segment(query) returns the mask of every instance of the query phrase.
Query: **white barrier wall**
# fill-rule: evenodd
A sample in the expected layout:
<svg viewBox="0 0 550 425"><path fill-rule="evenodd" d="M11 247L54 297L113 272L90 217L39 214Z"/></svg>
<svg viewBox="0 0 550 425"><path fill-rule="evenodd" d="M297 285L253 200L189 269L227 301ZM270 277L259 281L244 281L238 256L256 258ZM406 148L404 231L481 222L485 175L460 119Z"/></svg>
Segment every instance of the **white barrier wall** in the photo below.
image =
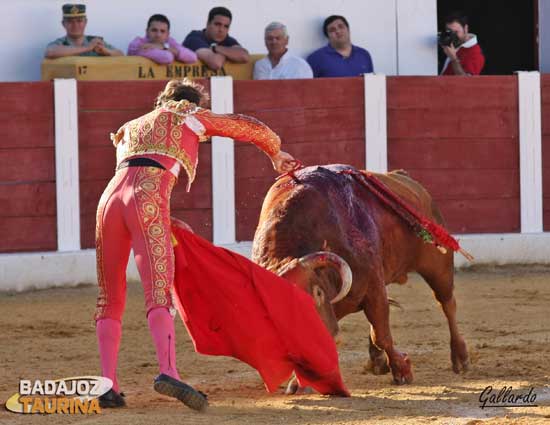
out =
<svg viewBox="0 0 550 425"><path fill-rule="evenodd" d="M129 43L134 37L143 35L148 17L156 13L165 14L171 21L171 35L181 42L190 30L204 28L209 10L216 6L225 6L231 10L234 18L230 34L252 53L264 53L263 30L269 22L277 20L287 24L290 35L290 49L303 57L327 43L321 28L324 19L331 14L344 15L350 23L352 42L369 50L372 55L376 72L388 75L435 75L437 71L436 35L437 29L436 0L364 0L360 1L342 0L281 0L274 2L255 0L239 0L188 2L177 0L92 0L74 1L87 4L88 25L87 34L100 35L117 47L125 51ZM47 43L65 34L61 22L61 6L69 1L61 0L0 0L0 13L5 17L0 45L4 64L0 69L0 81L31 81L40 79L40 66Z"/></svg>

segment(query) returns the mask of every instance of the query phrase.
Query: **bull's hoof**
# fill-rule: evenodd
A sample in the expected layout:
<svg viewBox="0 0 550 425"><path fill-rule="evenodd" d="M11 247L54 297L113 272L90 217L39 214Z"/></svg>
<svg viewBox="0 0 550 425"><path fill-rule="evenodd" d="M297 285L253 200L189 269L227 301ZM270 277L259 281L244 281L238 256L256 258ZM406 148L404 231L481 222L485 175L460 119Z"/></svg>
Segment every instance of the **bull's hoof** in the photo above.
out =
<svg viewBox="0 0 550 425"><path fill-rule="evenodd" d="M468 371L470 363L466 345L464 341L462 340L457 342L451 342L451 357L453 372L457 374Z"/></svg>
<svg viewBox="0 0 550 425"><path fill-rule="evenodd" d="M400 353L396 358L396 363L392 363L393 383L397 385L409 384L413 382L413 376L411 362L407 354L405 353Z"/></svg>
<svg viewBox="0 0 550 425"><path fill-rule="evenodd" d="M392 383L396 385L400 385L411 384L413 381L413 377L412 373L407 376L394 376L393 379Z"/></svg>
<svg viewBox="0 0 550 425"><path fill-rule="evenodd" d="M467 353L465 357L458 358L453 356L452 357L452 364L453 372L457 374L466 372L469 370L470 362Z"/></svg>
<svg viewBox="0 0 550 425"><path fill-rule="evenodd" d="M285 391L285 395L292 395L296 394L299 388L298 382L297 382L296 378L292 378L289 382Z"/></svg>
<svg viewBox="0 0 550 425"><path fill-rule="evenodd" d="M297 381L294 377L288 384L286 389L285 392L286 395L302 395L313 394L314 390L310 387L303 387L299 386Z"/></svg>
<svg viewBox="0 0 550 425"><path fill-rule="evenodd" d="M370 359L367 362L366 367L365 365L365 370L371 372L375 375L382 375L386 374L390 372L390 368L388 364L385 355L384 357L378 358L374 360Z"/></svg>
<svg viewBox="0 0 550 425"><path fill-rule="evenodd" d="M313 394L316 392L310 387L299 387L295 394L298 395L308 395Z"/></svg>
<svg viewBox="0 0 550 425"><path fill-rule="evenodd" d="M454 363L453 366L453 372L457 374L462 373L460 372L464 373L468 371L469 369L470 363L468 359L467 360L459 363Z"/></svg>
<svg viewBox="0 0 550 425"><path fill-rule="evenodd" d="M382 375L386 374L390 372L390 368L388 364L386 363L378 365L379 364L374 365L373 370L372 370L374 375Z"/></svg>

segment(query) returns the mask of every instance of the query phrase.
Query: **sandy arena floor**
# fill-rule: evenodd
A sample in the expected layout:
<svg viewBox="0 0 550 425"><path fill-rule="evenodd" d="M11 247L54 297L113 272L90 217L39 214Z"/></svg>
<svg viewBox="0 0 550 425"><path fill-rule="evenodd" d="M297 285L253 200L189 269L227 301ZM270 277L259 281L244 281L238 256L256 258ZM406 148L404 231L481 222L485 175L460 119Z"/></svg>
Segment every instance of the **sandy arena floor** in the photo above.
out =
<svg viewBox="0 0 550 425"><path fill-rule="evenodd" d="M194 413L178 402L156 394L152 388L152 380L157 372L155 355L144 317L142 294L139 284L130 285L123 331L119 373L122 388L127 395L128 407L91 416L37 415L17 415L0 408L0 424L148 424L152 423L173 424L395 424L521 424L550 423L550 388L547 350L550 346L550 268L532 266L461 271L456 275L456 291L459 309L459 324L468 344L472 361L471 370L464 375L456 375L451 371L446 322L428 287L416 275L404 286L392 285L390 292L404 307L404 311L392 309L392 328L397 347L411 356L416 381L411 385L397 387L391 384L389 375L375 376L363 371L367 359L368 325L362 314L350 315L341 322L344 340L339 350L343 375L353 396L347 399L312 395L288 396L266 393L256 371L233 359L202 356L195 353L181 321L177 319L179 369L186 381L209 394L210 406L205 414ZM76 288L46 290L19 294L0 294L0 404L17 391L19 379L49 379L99 373L98 358L92 317L96 293L94 285ZM489 385L498 390L512 385L514 392L526 392L534 386L538 407L480 408L478 399L482 390Z"/></svg>

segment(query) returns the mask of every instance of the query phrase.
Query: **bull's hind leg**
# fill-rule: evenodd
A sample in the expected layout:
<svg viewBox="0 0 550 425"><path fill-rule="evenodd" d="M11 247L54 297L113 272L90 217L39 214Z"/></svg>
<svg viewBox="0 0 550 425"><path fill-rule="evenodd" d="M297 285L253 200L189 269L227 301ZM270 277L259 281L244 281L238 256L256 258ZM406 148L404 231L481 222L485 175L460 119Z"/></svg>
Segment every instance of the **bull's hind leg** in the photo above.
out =
<svg viewBox="0 0 550 425"><path fill-rule="evenodd" d="M447 319L450 333L450 337L451 359L454 373L459 373L468 369L469 365L469 358L466 344L458 329L456 317L457 306L453 291L454 289L454 274L452 261L447 258L444 259L440 258L432 262L430 267L425 270L417 270L432 289L436 299L440 304ZM438 268L433 265L444 262L444 266Z"/></svg>
<svg viewBox="0 0 550 425"><path fill-rule="evenodd" d="M413 378L410 359L406 353L401 353L395 349L389 326L389 303L385 286L381 278L379 282L369 282L369 288L366 294L364 306L364 311L371 325L371 338L375 346L386 353L392 373L394 383L401 384L412 382Z"/></svg>

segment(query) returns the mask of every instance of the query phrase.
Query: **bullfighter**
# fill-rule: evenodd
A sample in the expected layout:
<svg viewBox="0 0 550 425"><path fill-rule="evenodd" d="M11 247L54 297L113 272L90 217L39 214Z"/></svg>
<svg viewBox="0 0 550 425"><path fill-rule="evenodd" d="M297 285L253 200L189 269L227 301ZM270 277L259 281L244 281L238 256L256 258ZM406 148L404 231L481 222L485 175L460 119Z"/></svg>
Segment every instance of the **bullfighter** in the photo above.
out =
<svg viewBox="0 0 550 425"><path fill-rule="evenodd" d="M169 310L172 306L171 289L174 278L174 255L171 236L170 201L172 189L178 179L181 169L185 170L189 189L194 179L198 161L198 145L212 136L228 137L238 141L250 141L270 157L277 172L282 173L293 169L293 156L280 150L281 139L266 125L251 117L235 114L219 115L203 107L206 94L203 87L188 80L174 80L169 82L158 97L153 111L126 123L111 137L116 148L117 162L116 173L107 186L99 202L96 223L96 253L99 290L95 315L102 374L113 381L113 388L100 398L100 407L123 407L125 403L118 384L116 370L121 334L121 323L126 297L126 268L132 247L144 290L147 320L156 350L160 373L153 382L156 392L176 398L194 410L203 410L207 405L206 396L180 380L175 361L174 322Z"/></svg>

